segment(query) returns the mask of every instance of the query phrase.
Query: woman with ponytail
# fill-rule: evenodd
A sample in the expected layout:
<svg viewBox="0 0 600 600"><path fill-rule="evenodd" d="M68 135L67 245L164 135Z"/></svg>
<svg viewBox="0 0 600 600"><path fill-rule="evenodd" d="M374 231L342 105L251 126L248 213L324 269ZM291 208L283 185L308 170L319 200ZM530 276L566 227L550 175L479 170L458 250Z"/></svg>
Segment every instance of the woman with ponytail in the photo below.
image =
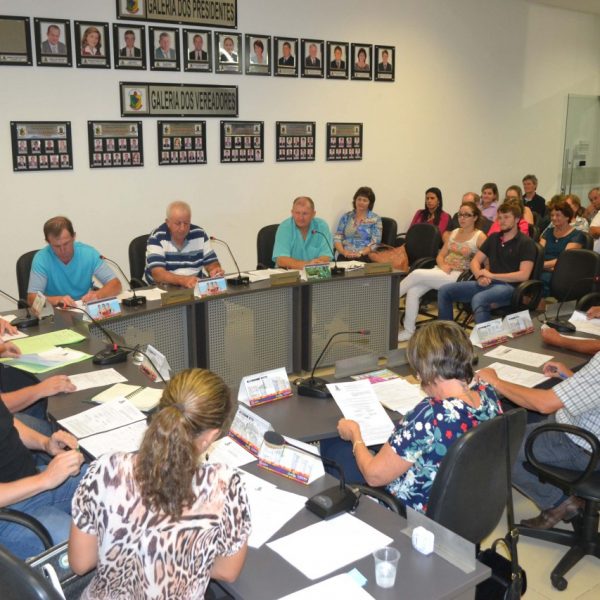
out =
<svg viewBox="0 0 600 600"><path fill-rule="evenodd" d="M248 500L239 475L224 465L202 463L202 459L211 443L228 430L233 409L229 390L220 377L206 370L190 369L178 373L168 384L162 395L158 412L152 417L138 453L104 455L92 464L73 498L73 519L69 544L69 562L75 573L82 574L96 567L97 571L81 597L87 599L121 598L136 599L203 598L210 578L231 581L236 579L244 563L250 527Z"/></svg>

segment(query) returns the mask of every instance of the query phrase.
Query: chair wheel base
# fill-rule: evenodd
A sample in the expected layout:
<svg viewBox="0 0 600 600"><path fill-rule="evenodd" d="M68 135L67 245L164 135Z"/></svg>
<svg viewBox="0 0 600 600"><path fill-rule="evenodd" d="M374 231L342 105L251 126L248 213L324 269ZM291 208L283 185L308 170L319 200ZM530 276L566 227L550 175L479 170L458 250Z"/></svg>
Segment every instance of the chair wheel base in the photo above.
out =
<svg viewBox="0 0 600 600"><path fill-rule="evenodd" d="M555 588L559 591L563 591L567 588L568 584L567 580L564 577L555 575L551 575L551 582L554 588Z"/></svg>

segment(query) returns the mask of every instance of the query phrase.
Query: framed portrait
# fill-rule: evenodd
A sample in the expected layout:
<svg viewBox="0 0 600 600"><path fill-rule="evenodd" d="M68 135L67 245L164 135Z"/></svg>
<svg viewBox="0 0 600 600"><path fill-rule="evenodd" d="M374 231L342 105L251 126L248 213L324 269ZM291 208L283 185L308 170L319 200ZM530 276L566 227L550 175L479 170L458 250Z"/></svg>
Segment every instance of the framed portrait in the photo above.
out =
<svg viewBox="0 0 600 600"><path fill-rule="evenodd" d="M183 45L184 71L212 72L213 57L211 32L209 30L189 29L182 29Z"/></svg>
<svg viewBox="0 0 600 600"><path fill-rule="evenodd" d="M349 58L349 44L342 42L327 41L327 78L336 79L348 79L348 74L349 70L348 66Z"/></svg>
<svg viewBox="0 0 600 600"><path fill-rule="evenodd" d="M271 46L271 36L252 34L245 34L245 73L248 75L270 75L271 71L271 58L270 54Z"/></svg>
<svg viewBox="0 0 600 600"><path fill-rule="evenodd" d="M141 121L88 121L88 141L89 163L90 168L143 167L143 146L142 125Z"/></svg>
<svg viewBox="0 0 600 600"><path fill-rule="evenodd" d="M351 80L357 80L370 81L372 78L372 44L351 43Z"/></svg>
<svg viewBox="0 0 600 600"><path fill-rule="evenodd" d="M14 65L29 66L33 65L30 27L30 20L28 17L6 16L0 16L0 66L5 65Z"/></svg>
<svg viewBox="0 0 600 600"><path fill-rule="evenodd" d="M274 37L273 42L273 71L275 76L279 76L298 77L298 38Z"/></svg>
<svg viewBox="0 0 600 600"><path fill-rule="evenodd" d="M110 68L110 54L109 31L108 23L93 22L85 21L74 21L76 66L79 68Z"/></svg>
<svg viewBox="0 0 600 600"><path fill-rule="evenodd" d="M214 32L215 60L215 72L220 73L229 73L242 74L242 62L243 58L242 45L242 34L234 32Z"/></svg>
<svg viewBox="0 0 600 600"><path fill-rule="evenodd" d="M301 53L300 57L302 62L301 73L301 77L324 78L324 40L307 39L301 38Z"/></svg>
<svg viewBox="0 0 600 600"><path fill-rule="evenodd" d="M34 23L36 50L36 62L37 66L68 67L72 66L71 32L69 20L59 19L35 18Z"/></svg>
<svg viewBox="0 0 600 600"><path fill-rule="evenodd" d="M349 161L362 160L363 156L363 123L327 123L327 140L326 161Z"/></svg>
<svg viewBox="0 0 600 600"><path fill-rule="evenodd" d="M376 45L374 48L374 55L373 60L375 68L375 81L389 81L393 82L395 79L395 46L384 46Z"/></svg>
<svg viewBox="0 0 600 600"><path fill-rule="evenodd" d="M166 27L151 27L149 29L149 41L150 69L157 71L180 71L180 58L179 29Z"/></svg>
<svg viewBox="0 0 600 600"><path fill-rule="evenodd" d="M206 164L206 121L159 121L157 122L158 144L158 162L159 166L178 164L190 165L199 164Z"/></svg>
<svg viewBox="0 0 600 600"><path fill-rule="evenodd" d="M71 135L71 123L63 121L55 122L40 121L38 122L26 121L16 122L10 122L13 159L13 170L17 172L40 171L73 170L72 140Z"/></svg>
<svg viewBox="0 0 600 600"><path fill-rule="evenodd" d="M146 32L145 27L136 25L124 25L115 23L113 26L113 42L114 64L116 69L122 69L145 70L147 65L146 60Z"/></svg>
<svg viewBox="0 0 600 600"><path fill-rule="evenodd" d="M316 122L284 122L278 121L276 124L276 162L294 162L315 161L315 146Z"/></svg>
<svg viewBox="0 0 600 600"><path fill-rule="evenodd" d="M221 133L220 163L249 163L264 162L264 121L221 121L220 125Z"/></svg>

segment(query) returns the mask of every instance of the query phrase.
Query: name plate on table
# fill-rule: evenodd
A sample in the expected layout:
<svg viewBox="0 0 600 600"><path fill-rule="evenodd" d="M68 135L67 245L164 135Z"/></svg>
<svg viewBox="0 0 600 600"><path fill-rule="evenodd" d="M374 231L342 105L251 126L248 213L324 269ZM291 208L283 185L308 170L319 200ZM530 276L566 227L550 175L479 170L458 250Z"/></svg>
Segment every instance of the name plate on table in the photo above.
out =
<svg viewBox="0 0 600 600"><path fill-rule="evenodd" d="M365 263L364 269L365 274L369 275L374 274L384 273L388 273L392 272L392 267L391 263Z"/></svg>
<svg viewBox="0 0 600 600"><path fill-rule="evenodd" d="M508 340L508 335L504 327L502 319L496 319L483 323L477 324L474 328L471 334L471 344L484 348L495 346L503 343Z"/></svg>
<svg viewBox="0 0 600 600"><path fill-rule="evenodd" d="M260 447L258 455L258 466L277 474L307 485L324 475L324 468L316 447L285 436L286 441L306 451L300 451L290 446L286 445L275 447L264 441Z"/></svg>
<svg viewBox="0 0 600 600"><path fill-rule="evenodd" d="M306 265L304 270L305 270L307 281L315 281L327 279L331 279L331 270L329 264L314 264L310 265Z"/></svg>
<svg viewBox="0 0 600 600"><path fill-rule="evenodd" d="M218 295L227 292L227 280L223 277L215 277L217 278L203 279L199 280L197 285L198 289L198 295L202 298L204 297Z"/></svg>
<svg viewBox="0 0 600 600"><path fill-rule="evenodd" d="M161 295L161 305L164 306L186 302L191 302L194 298L194 289L189 289L184 288L180 289L170 290Z"/></svg>
<svg viewBox="0 0 600 600"><path fill-rule="evenodd" d="M243 377L238 393L238 401L252 407L292 396L292 389L285 368L280 368L249 376Z"/></svg>
<svg viewBox="0 0 600 600"><path fill-rule="evenodd" d="M237 411L229 430L228 435L245 449L255 456L257 456L264 439L265 432L273 429L271 424L267 421L253 412L247 407L240 405Z"/></svg>
<svg viewBox="0 0 600 600"><path fill-rule="evenodd" d="M508 315L504 318L504 328L514 337L516 337L534 332L534 328L529 310L525 310L520 312Z"/></svg>
<svg viewBox="0 0 600 600"><path fill-rule="evenodd" d="M119 315L122 311L121 304L117 298L107 298L99 301L87 304L86 309L89 314L96 320L101 320Z"/></svg>
<svg viewBox="0 0 600 600"><path fill-rule="evenodd" d="M293 270L282 273L270 274L270 281L272 286L287 285L295 283L300 280L300 272L296 270Z"/></svg>

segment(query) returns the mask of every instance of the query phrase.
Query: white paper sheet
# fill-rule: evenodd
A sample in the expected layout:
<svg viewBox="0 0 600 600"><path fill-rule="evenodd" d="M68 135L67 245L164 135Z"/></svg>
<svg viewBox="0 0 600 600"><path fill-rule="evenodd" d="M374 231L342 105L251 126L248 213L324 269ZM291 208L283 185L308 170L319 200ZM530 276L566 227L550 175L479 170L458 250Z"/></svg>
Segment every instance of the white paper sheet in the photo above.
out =
<svg viewBox="0 0 600 600"><path fill-rule="evenodd" d="M259 461L266 461L271 464L267 467L262 463L259 465L284 476L289 476L304 483L310 484L325 474L324 467L318 451L317 447L283 435L284 439L292 446L285 445L278 447L271 446L264 440L260 447L258 455ZM297 451L293 446L300 448L305 452ZM314 454L314 458L310 457Z"/></svg>
<svg viewBox="0 0 600 600"><path fill-rule="evenodd" d="M518 364L536 367L540 367L553 358L553 356L534 352L511 348L503 345L500 345L484 354L484 356L516 363Z"/></svg>
<svg viewBox="0 0 600 600"><path fill-rule="evenodd" d="M111 368L101 370L78 374L68 376L70 380L76 387L77 391L103 386L126 381L126 378L112 368Z"/></svg>
<svg viewBox="0 0 600 600"><path fill-rule="evenodd" d="M206 462L215 463L222 463L234 468L240 467L251 462L257 460L254 456L229 437L224 437L211 444L207 451L208 458Z"/></svg>
<svg viewBox="0 0 600 600"><path fill-rule="evenodd" d="M27 334L22 331L17 331L17 333L13 334L9 334L5 332L4 334L0 336L0 339L6 342L14 340L28 337L28 334Z"/></svg>
<svg viewBox="0 0 600 600"><path fill-rule="evenodd" d="M600 336L600 318L588 319L586 314L580 311L574 311L569 321L576 326L577 331L591 334L595 335Z"/></svg>
<svg viewBox="0 0 600 600"><path fill-rule="evenodd" d="M275 487L264 487L259 490L247 487L252 525L252 531L248 542L251 548L259 548L265 543L295 515L305 506L306 497L279 489Z"/></svg>
<svg viewBox="0 0 600 600"><path fill-rule="evenodd" d="M495 362L487 366L497 371L496 372L501 379L522 385L526 387L532 388L549 379L541 373L535 372L505 364L503 363Z"/></svg>
<svg viewBox="0 0 600 600"><path fill-rule="evenodd" d="M347 513L345 513L335 518L319 522L268 544L271 549L279 554L307 577L313 580L324 576L369 554L377 549L391 544L392 539L366 523Z"/></svg>
<svg viewBox="0 0 600 600"><path fill-rule="evenodd" d="M112 431L105 432L85 439L80 442L80 446L96 458L104 454L118 452L134 452L138 450L141 444L147 425L145 421L137 422Z"/></svg>
<svg viewBox="0 0 600 600"><path fill-rule="evenodd" d="M11 323L17 318L17 315L11 314L6 314L8 315L3 315L2 318L8 322Z"/></svg>
<svg viewBox="0 0 600 600"><path fill-rule="evenodd" d="M322 600L325 598L342 598L345 600L367 600L375 598L367 592L347 573L344 573L339 575L326 579L313 585L293 593L280 598L279 600Z"/></svg>
<svg viewBox="0 0 600 600"><path fill-rule="evenodd" d="M376 383L372 385L377 398L382 405L390 410L396 411L404 415L415 407L426 395L421 389L419 385L412 384L402 378L398 378L390 380Z"/></svg>
<svg viewBox="0 0 600 600"><path fill-rule="evenodd" d="M393 423L378 400L371 383L366 379L352 382L326 384L329 390L345 418L355 420L360 426L362 437L367 446L385 443L394 428Z"/></svg>

